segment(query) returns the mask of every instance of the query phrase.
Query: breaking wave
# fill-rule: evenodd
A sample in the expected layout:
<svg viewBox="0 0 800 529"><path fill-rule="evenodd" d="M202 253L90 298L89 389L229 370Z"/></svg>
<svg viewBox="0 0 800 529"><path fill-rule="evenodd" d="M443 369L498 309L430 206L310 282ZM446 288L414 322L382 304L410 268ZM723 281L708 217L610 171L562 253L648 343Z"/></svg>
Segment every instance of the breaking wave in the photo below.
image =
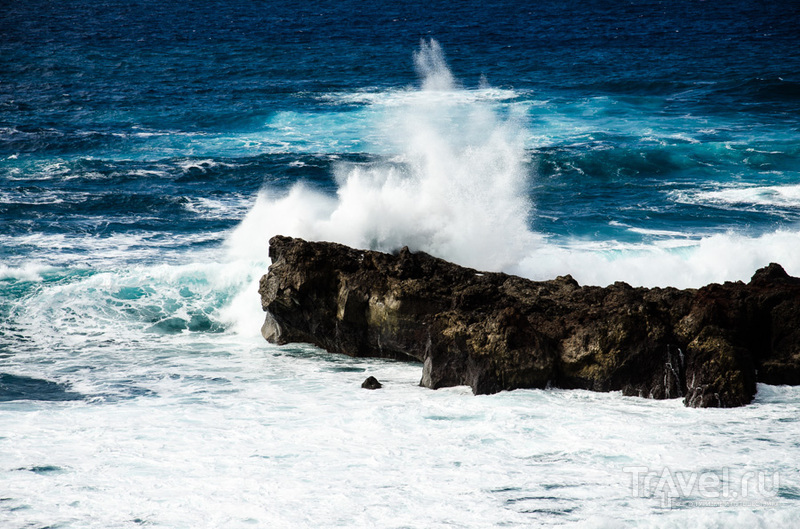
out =
<svg viewBox="0 0 800 529"><path fill-rule="evenodd" d="M506 94L500 101L484 79L477 89L462 88L449 69L438 42L422 42L413 59L421 81L417 89L391 93L392 97L369 97L358 102L376 109L375 136L389 143L383 151L391 153L374 162L340 162L334 165L335 193L327 193L310 183L298 182L287 190L262 189L248 214L227 240L232 257L266 260L266 239L276 234L338 242L359 248L392 251L404 246L482 270L509 272L538 280L570 273L583 284L608 284L621 279L636 285L685 287L726 280L747 280L757 268L777 260L791 273L800 274L800 235L788 229L748 236L733 232L681 234L682 230L639 227L630 230L646 236L642 244L577 239L551 240L531 228L535 208L530 195L536 176L537 159L526 143L532 133L523 126L529 108ZM727 191L708 199L725 200L738 199L737 191ZM776 195L786 201L785 193Z"/></svg>

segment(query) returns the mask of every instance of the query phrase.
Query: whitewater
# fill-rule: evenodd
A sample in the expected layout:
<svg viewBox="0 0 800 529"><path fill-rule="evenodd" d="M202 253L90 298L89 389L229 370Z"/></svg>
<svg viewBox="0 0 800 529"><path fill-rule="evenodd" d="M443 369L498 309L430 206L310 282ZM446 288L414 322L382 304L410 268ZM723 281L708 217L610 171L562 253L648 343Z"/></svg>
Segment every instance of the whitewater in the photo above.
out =
<svg viewBox="0 0 800 529"><path fill-rule="evenodd" d="M136 125L120 124L114 108L87 124L63 126L57 113L39 116L42 127L4 126L0 194L0 315L0 528L466 527L791 528L800 517L799 388L760 385L754 404L738 409L686 409L680 400L657 401L589 391L521 390L477 397L465 386L433 391L419 387L420 364L336 356L304 344L273 346L258 335L263 318L256 285L269 266L267 239L280 234L386 251L406 246L471 267L543 280L570 273L582 284L606 285L622 279L634 285L696 287L711 282L747 280L757 268L778 261L791 275L800 275L800 198L795 131L727 115L712 120L700 113L654 111L659 95L575 97L548 89L493 84L491 76L457 76L438 41L426 37L406 53L417 81L314 89L303 103L277 104L267 113L248 116L247 126L198 130L186 116L136 117ZM364 391L359 384L371 374L385 385L380 391Z"/></svg>

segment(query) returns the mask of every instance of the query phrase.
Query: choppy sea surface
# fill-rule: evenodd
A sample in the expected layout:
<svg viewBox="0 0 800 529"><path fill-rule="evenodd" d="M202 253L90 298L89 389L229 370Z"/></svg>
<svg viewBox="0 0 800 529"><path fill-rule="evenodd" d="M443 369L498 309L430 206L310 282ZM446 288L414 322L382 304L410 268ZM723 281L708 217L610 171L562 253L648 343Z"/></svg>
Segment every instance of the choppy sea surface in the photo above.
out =
<svg viewBox="0 0 800 529"><path fill-rule="evenodd" d="M800 7L794 2L597 1L291 2L110 0L62 2L6 2L0 15L0 528L499 527L792 528L800 517L800 388L760 385L755 403L740 409L685 409L679 400L656 401L580 391L521 390L476 398L464 387L432 391L418 386L421 365L334 356L306 345L271 346L258 335L262 316L255 282L268 268L267 239L277 233L389 251L404 245L483 270L500 270L542 280L569 273L582 283L686 286L747 279L760 267L774 261L800 276ZM385 383L381 391L364 391L359 384L370 374Z"/></svg>

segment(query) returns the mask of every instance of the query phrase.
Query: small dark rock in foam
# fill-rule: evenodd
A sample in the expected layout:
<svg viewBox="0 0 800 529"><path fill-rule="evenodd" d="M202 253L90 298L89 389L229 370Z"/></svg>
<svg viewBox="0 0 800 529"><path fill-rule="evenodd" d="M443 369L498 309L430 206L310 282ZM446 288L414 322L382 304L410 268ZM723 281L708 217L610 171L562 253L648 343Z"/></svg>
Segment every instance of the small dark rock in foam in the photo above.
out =
<svg viewBox="0 0 800 529"><path fill-rule="evenodd" d="M563 387L607 391L620 390L626 395L654 398L683 398L687 407L728 407L745 405L753 400L757 381L773 384L800 384L800 279L791 277L776 263L757 271L749 283L711 284L700 289L636 288L621 282L606 287L580 286L570 275L539 282L499 273L480 273L404 247L396 255L352 249L342 245L276 236L270 240L271 267L260 283L261 304L267 315L261 334L273 343L308 342L332 352L359 357L381 357L423 362L422 385L431 388L468 384L477 395L519 388Z"/></svg>
<svg viewBox="0 0 800 529"><path fill-rule="evenodd" d="M373 376L370 376L362 383L361 388L373 390L382 388L382 384Z"/></svg>

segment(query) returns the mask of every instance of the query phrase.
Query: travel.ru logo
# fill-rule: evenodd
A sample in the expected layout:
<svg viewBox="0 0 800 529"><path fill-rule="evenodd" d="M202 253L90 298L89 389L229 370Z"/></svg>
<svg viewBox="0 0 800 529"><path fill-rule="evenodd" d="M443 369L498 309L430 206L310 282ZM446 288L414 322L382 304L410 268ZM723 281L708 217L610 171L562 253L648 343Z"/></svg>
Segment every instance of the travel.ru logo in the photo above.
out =
<svg viewBox="0 0 800 529"><path fill-rule="evenodd" d="M645 466L630 466L622 468L624 472L630 474L631 493L634 497L659 499L661 507L666 508L677 506L766 506L777 505L777 496L780 483L780 474L775 471L734 471L730 468L705 471L673 471L668 468L653 470Z"/></svg>

